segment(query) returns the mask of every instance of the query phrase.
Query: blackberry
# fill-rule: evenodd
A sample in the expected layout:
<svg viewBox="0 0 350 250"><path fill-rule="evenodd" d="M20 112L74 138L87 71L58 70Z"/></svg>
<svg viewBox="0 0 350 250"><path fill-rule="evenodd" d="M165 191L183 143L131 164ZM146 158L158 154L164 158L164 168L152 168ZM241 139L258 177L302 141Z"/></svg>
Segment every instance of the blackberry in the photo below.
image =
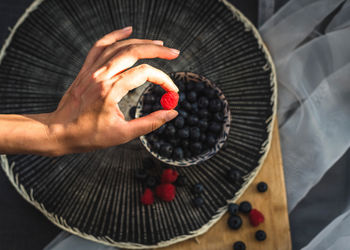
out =
<svg viewBox="0 0 350 250"><path fill-rule="evenodd" d="M189 158L192 157L192 154L190 150L185 150L184 153L185 158Z"/></svg>
<svg viewBox="0 0 350 250"><path fill-rule="evenodd" d="M173 147L168 143L164 143L160 149L160 155L164 157L168 158L172 155L173 151Z"/></svg>
<svg viewBox="0 0 350 250"><path fill-rule="evenodd" d="M158 141L156 141L156 143L155 141L151 147L152 151L157 152L159 151L161 147L161 143Z"/></svg>
<svg viewBox="0 0 350 250"><path fill-rule="evenodd" d="M200 141L203 142L207 141L206 140L206 134L202 133L201 133L200 137Z"/></svg>
<svg viewBox="0 0 350 250"><path fill-rule="evenodd" d="M154 95L150 94L148 94L144 96L144 103L147 104L154 104L156 99Z"/></svg>
<svg viewBox="0 0 350 250"><path fill-rule="evenodd" d="M191 111L193 114L197 114L199 110L198 105L196 102L194 103L192 103L191 110Z"/></svg>
<svg viewBox="0 0 350 250"><path fill-rule="evenodd" d="M165 93L165 91L162 87L158 85L154 85L152 92L157 96L160 97Z"/></svg>
<svg viewBox="0 0 350 250"><path fill-rule="evenodd" d="M189 91L193 90L195 87L196 83L191 81L187 83L186 86L186 90Z"/></svg>
<svg viewBox="0 0 350 250"><path fill-rule="evenodd" d="M240 212L248 214L251 210L252 208L251 204L247 201L242 201L244 202L241 202L239 206L239 210Z"/></svg>
<svg viewBox="0 0 350 250"><path fill-rule="evenodd" d="M176 147L180 145L181 141L181 139L179 138L173 138L169 140L170 144L174 147Z"/></svg>

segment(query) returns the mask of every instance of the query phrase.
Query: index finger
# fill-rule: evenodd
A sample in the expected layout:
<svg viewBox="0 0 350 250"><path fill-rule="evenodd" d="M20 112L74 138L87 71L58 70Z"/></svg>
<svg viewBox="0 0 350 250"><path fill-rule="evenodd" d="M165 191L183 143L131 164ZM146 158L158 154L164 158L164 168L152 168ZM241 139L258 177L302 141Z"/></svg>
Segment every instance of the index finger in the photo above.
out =
<svg viewBox="0 0 350 250"><path fill-rule="evenodd" d="M143 64L126 71L119 75L115 77L116 79L109 94L110 97L118 103L129 91L142 85L147 81L157 84L167 91L173 91L177 92L180 91L168 75L162 71L151 66L147 64Z"/></svg>

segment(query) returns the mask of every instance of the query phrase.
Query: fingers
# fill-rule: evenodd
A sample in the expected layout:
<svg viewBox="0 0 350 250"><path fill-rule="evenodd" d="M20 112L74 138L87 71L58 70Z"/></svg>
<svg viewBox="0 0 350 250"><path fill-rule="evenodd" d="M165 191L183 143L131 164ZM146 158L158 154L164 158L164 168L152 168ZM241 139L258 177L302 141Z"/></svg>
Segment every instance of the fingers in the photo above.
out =
<svg viewBox="0 0 350 250"><path fill-rule="evenodd" d="M109 61L118 51L119 50L125 46L131 45L134 44L150 44L163 45L163 41L156 40L136 39L127 39L129 40L125 40L114 43L111 45L105 48L95 63L94 63L92 71L96 70L101 67Z"/></svg>
<svg viewBox="0 0 350 250"><path fill-rule="evenodd" d="M126 135L128 141L138 137L149 133L157 129L165 123L175 118L178 114L178 112L174 110L160 110L147 115L147 116L135 119L128 122L126 127L128 132Z"/></svg>
<svg viewBox="0 0 350 250"><path fill-rule="evenodd" d="M118 30L116 30L106 35L96 42L92 48L90 50L84 63L83 69L84 68L88 68L93 64L103 51L105 47L110 45L118 41L126 38L129 37L132 32L132 28L131 26Z"/></svg>
<svg viewBox="0 0 350 250"><path fill-rule="evenodd" d="M147 81L157 84L167 91L173 91L177 92L179 91L177 87L174 83L169 76L162 71L151 66L147 64L142 64L135 67L118 75L114 78L115 82L112 87L112 89L109 94L109 98L111 98L118 103L129 91L142 85Z"/></svg>
<svg viewBox="0 0 350 250"><path fill-rule="evenodd" d="M133 66L137 60L141 59L158 58L166 59L170 60L174 59L179 56L179 51L175 49L168 48L160 45L152 44L133 44L131 45L125 46L104 66L95 72L93 77L99 78L97 79L102 80L108 79L121 72Z"/></svg>

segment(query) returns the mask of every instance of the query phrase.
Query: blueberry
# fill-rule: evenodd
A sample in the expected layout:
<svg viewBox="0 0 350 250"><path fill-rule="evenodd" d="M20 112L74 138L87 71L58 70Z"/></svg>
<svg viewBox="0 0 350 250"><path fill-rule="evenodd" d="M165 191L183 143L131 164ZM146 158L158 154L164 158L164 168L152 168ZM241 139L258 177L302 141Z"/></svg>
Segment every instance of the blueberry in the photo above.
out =
<svg viewBox="0 0 350 250"><path fill-rule="evenodd" d="M205 120L200 120L198 124L199 127L201 131L206 131L208 127L208 122Z"/></svg>
<svg viewBox="0 0 350 250"><path fill-rule="evenodd" d="M202 133L201 133L200 137L200 141L203 142L207 141L206 140L206 134Z"/></svg>
<svg viewBox="0 0 350 250"><path fill-rule="evenodd" d="M152 112L152 105L146 104L147 105L143 105L142 112L144 114L150 114L148 113Z"/></svg>
<svg viewBox="0 0 350 250"><path fill-rule="evenodd" d="M155 131L156 134L159 135L163 134L165 131L167 124L165 124L163 125L156 130Z"/></svg>
<svg viewBox="0 0 350 250"><path fill-rule="evenodd" d="M145 181L145 183L146 187L153 188L157 185L157 181L155 177L153 176L149 176Z"/></svg>
<svg viewBox="0 0 350 250"><path fill-rule="evenodd" d="M189 104L189 102L185 100L185 102L184 100L181 104L181 108L182 106L185 110L190 111L191 111L192 106L190 102Z"/></svg>
<svg viewBox="0 0 350 250"><path fill-rule="evenodd" d="M186 150L185 152L184 150L184 154L185 158L191 158L192 154L190 150Z"/></svg>
<svg viewBox="0 0 350 250"><path fill-rule="evenodd" d="M240 212L248 214L251 210L252 208L251 204L247 201L242 201L244 202L241 202L239 206L239 210Z"/></svg>
<svg viewBox="0 0 350 250"><path fill-rule="evenodd" d="M188 182L188 178L187 177L183 175L179 175L175 183L177 186L182 187L186 186Z"/></svg>
<svg viewBox="0 0 350 250"><path fill-rule="evenodd" d="M154 104L156 105L153 105L152 111L154 112L155 111L161 110L162 108L163 107L159 104Z"/></svg>
<svg viewBox="0 0 350 250"><path fill-rule="evenodd" d="M197 93L195 91L191 91L187 93L186 96L187 100L191 103L192 103L196 102L197 98Z"/></svg>
<svg viewBox="0 0 350 250"><path fill-rule="evenodd" d="M196 83L191 81L187 83L186 86L186 90L189 91L193 90L195 87Z"/></svg>
<svg viewBox="0 0 350 250"><path fill-rule="evenodd" d="M190 149L193 154L193 155L197 155L201 153L202 149L202 147L201 143L197 142L194 143L190 145Z"/></svg>
<svg viewBox="0 0 350 250"><path fill-rule="evenodd" d="M228 172L227 177L228 179L231 183L239 181L241 177L241 175L239 171L234 169L230 169Z"/></svg>
<svg viewBox="0 0 350 250"><path fill-rule="evenodd" d="M203 206L204 202L204 200L201 196L197 196L197 198L196 196L194 200L193 200L195 207L199 207Z"/></svg>
<svg viewBox="0 0 350 250"><path fill-rule="evenodd" d="M181 141L181 139L179 138L173 138L169 140L169 142L172 146L176 147L180 145Z"/></svg>
<svg viewBox="0 0 350 250"><path fill-rule="evenodd" d="M146 136L149 143L152 144L157 141L158 141L158 136L156 134L152 133L151 133Z"/></svg>
<svg viewBox="0 0 350 250"><path fill-rule="evenodd" d="M216 143L216 139L214 135L210 134L208 134L206 140L207 145L210 147L214 146Z"/></svg>
<svg viewBox="0 0 350 250"><path fill-rule="evenodd" d="M146 170L142 168L143 169L136 169L135 175L136 179L143 180L145 180L148 176L147 172Z"/></svg>
<svg viewBox="0 0 350 250"><path fill-rule="evenodd" d="M152 91L154 94L154 95L158 96L162 96L165 92L165 91L162 87L158 85L154 85Z"/></svg>
<svg viewBox="0 0 350 250"><path fill-rule="evenodd" d="M244 242L240 241L238 241L234 243L233 246L233 250L246 250L246 246Z"/></svg>
<svg viewBox="0 0 350 250"><path fill-rule="evenodd" d="M165 143L161 146L160 151L160 155L164 157L168 158L172 155L173 151L173 147L168 143Z"/></svg>
<svg viewBox="0 0 350 250"><path fill-rule="evenodd" d="M144 96L144 103L147 104L152 104L154 103L156 99L154 95L150 94L148 94Z"/></svg>
<svg viewBox="0 0 350 250"><path fill-rule="evenodd" d="M233 215L229 217L228 222L227 222L229 227L234 230L236 230L240 228L242 224L242 220L240 216L236 215Z"/></svg>
<svg viewBox="0 0 350 250"><path fill-rule="evenodd" d="M209 110L214 113L215 112L219 112L222 108L222 101L219 99L218 98L210 100L209 106Z"/></svg>
<svg viewBox="0 0 350 250"><path fill-rule="evenodd" d="M207 98L211 99L215 97L216 93L214 89L210 87L208 87L204 89L204 94Z"/></svg>
<svg viewBox="0 0 350 250"><path fill-rule="evenodd" d="M191 109L191 113L196 114L198 113L199 109L198 108L198 104L196 103L192 103Z"/></svg>
<svg viewBox="0 0 350 250"><path fill-rule="evenodd" d="M180 128L179 129L184 127L185 121L184 117L180 115L176 117L174 121L174 124L176 128Z"/></svg>
<svg viewBox="0 0 350 250"><path fill-rule="evenodd" d="M199 194L203 192L204 190L204 186L200 183L196 183L198 184L195 184L193 188L193 192L196 194Z"/></svg>
<svg viewBox="0 0 350 250"><path fill-rule="evenodd" d="M134 106L129 109L129 114L130 118L134 119L135 117L136 110L136 106Z"/></svg>
<svg viewBox="0 0 350 250"><path fill-rule="evenodd" d="M239 208L238 204L234 203L230 203L232 204L229 204L228 209L228 213L229 211L230 215L236 215L238 213L239 209Z"/></svg>
<svg viewBox="0 0 350 250"><path fill-rule="evenodd" d="M177 134L181 139L185 139L190 137L190 131L188 127L184 127L186 128L183 128L179 130L178 130Z"/></svg>
<svg viewBox="0 0 350 250"><path fill-rule="evenodd" d="M255 237L258 241L264 241L266 238L267 237L265 232L262 230L258 230L257 232L256 230Z"/></svg>
<svg viewBox="0 0 350 250"><path fill-rule="evenodd" d="M221 131L222 129L222 127L219 123L215 122L211 122L208 127L209 130L215 133L217 133Z"/></svg>
<svg viewBox="0 0 350 250"><path fill-rule="evenodd" d="M184 110L182 109L180 109L178 110L179 116L181 116L186 119L188 117L188 113Z"/></svg>
<svg viewBox="0 0 350 250"><path fill-rule="evenodd" d="M173 155L173 159L177 160L181 160L184 156L184 155L183 151L181 147L176 147L174 150Z"/></svg>
<svg viewBox="0 0 350 250"><path fill-rule="evenodd" d="M181 140L181 144L183 148L188 148L190 144L189 141L190 140Z"/></svg>
<svg viewBox="0 0 350 250"><path fill-rule="evenodd" d="M197 127L194 127L190 128L190 135L191 141L195 142L200 140L201 132L200 134L200 129Z"/></svg>
<svg viewBox="0 0 350 250"><path fill-rule="evenodd" d="M157 152L158 152L161 147L161 143L158 141L156 141L156 143L155 141L151 147L152 151Z"/></svg>
<svg viewBox="0 0 350 250"><path fill-rule="evenodd" d="M213 115L213 119L218 122L222 122L224 119L224 114L220 112L218 112Z"/></svg>
<svg viewBox="0 0 350 250"><path fill-rule="evenodd" d="M258 191L261 192L266 192L268 189L268 185L264 182L259 182L257 186Z"/></svg>
<svg viewBox="0 0 350 250"><path fill-rule="evenodd" d="M195 87L195 91L199 93L200 92L204 90L206 86L206 83L204 82L200 82L196 83Z"/></svg>
<svg viewBox="0 0 350 250"><path fill-rule="evenodd" d="M177 86L180 91L184 91L185 89L185 84L180 80L178 80L174 82Z"/></svg>
<svg viewBox="0 0 350 250"><path fill-rule="evenodd" d="M165 131L166 136L171 137L175 136L176 132L176 127L175 129L174 125L170 124L168 124Z"/></svg>
<svg viewBox="0 0 350 250"><path fill-rule="evenodd" d="M193 126L197 125L199 120L197 116L193 115L192 115L188 117L187 120L187 124L191 126Z"/></svg>
<svg viewBox="0 0 350 250"><path fill-rule="evenodd" d="M199 108L207 108L208 104L209 106L209 101L207 97L202 96L202 97L199 98L198 103Z"/></svg>
<svg viewBox="0 0 350 250"><path fill-rule="evenodd" d="M198 111L198 115L200 118L204 118L208 117L209 112L208 111L207 109L201 109Z"/></svg>
<svg viewBox="0 0 350 250"><path fill-rule="evenodd" d="M180 103L184 101L186 98L186 97L185 93L181 92L179 95L179 101Z"/></svg>

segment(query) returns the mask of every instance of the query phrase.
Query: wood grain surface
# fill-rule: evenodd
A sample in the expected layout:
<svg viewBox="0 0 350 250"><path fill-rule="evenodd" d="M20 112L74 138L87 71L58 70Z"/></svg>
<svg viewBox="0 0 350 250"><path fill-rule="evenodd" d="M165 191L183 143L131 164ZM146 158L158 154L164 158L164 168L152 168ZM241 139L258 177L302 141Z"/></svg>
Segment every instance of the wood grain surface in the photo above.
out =
<svg viewBox="0 0 350 250"><path fill-rule="evenodd" d="M246 200L252 203L253 207L261 211L265 217L265 222L257 227L253 227L249 223L248 217L242 215L243 223L242 227L237 231L229 229L227 225L228 212L211 228L205 234L193 239L192 239L161 249L170 250L228 250L233 249L233 242L240 240L246 243L247 250L291 250L291 244L289 222L287 210L287 204L283 170L277 121L274 125L273 137L270 150L262 168L253 182L241 197L238 202ZM260 229L264 230L267 235L267 239L262 242L255 241L255 232ZM269 187L267 192L263 193L259 193L256 188L258 182L265 181Z"/></svg>

